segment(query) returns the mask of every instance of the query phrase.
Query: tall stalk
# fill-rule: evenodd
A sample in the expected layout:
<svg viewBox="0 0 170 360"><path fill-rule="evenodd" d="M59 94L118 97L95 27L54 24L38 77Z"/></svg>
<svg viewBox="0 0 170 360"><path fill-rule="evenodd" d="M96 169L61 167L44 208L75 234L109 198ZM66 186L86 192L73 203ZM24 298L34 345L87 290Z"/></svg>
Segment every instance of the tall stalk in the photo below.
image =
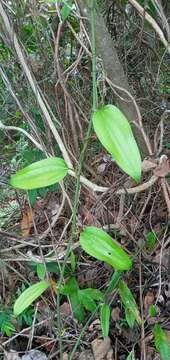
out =
<svg viewBox="0 0 170 360"><path fill-rule="evenodd" d="M73 206L72 216L72 220L71 233L61 270L59 283L58 284L58 289L61 286L64 276L65 267L70 253L73 242L76 237L76 222L78 207L80 191L80 177L82 170L89 141L91 137L92 131L92 114L96 111L97 105L97 96L96 73L96 25L95 27L96 19L96 0L91 0L90 11L91 9L91 37L92 59L92 113L91 118L89 122L87 132L84 141L83 147L81 151L79 160L76 171L76 179L75 194ZM61 334L61 321L59 313L60 303L60 297L58 293L57 298L57 306L58 326L58 330ZM62 359L62 353L63 355L62 346L62 340L60 334L59 335L60 355L60 359Z"/></svg>

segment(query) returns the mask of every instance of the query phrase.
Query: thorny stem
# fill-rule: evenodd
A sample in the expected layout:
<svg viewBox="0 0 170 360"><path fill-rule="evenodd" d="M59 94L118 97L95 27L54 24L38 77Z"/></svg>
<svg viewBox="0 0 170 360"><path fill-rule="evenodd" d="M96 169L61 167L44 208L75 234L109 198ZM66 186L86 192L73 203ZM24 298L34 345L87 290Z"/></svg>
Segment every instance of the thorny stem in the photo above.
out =
<svg viewBox="0 0 170 360"><path fill-rule="evenodd" d="M63 281L65 268L72 246L73 242L76 237L76 225L77 213L79 201L80 187L81 183L80 182L80 178L87 149L89 141L91 137L92 131L92 116L89 123L82 150L80 154L79 162L76 171L76 182L74 202L73 206L72 219L71 233L67 248L64 259L60 275L60 279L58 285L59 290ZM96 0L92 0L91 15L91 36L92 58L92 114L96 111L97 105L97 95L96 74L96 38L95 34L96 26L95 28L96 12L96 7L95 9ZM61 320L59 315L60 301L60 296L58 292L57 299L57 303L58 325L58 331L60 332L59 336L60 340L60 359L63 359L62 353L63 355L62 348L62 340L60 335L61 333Z"/></svg>

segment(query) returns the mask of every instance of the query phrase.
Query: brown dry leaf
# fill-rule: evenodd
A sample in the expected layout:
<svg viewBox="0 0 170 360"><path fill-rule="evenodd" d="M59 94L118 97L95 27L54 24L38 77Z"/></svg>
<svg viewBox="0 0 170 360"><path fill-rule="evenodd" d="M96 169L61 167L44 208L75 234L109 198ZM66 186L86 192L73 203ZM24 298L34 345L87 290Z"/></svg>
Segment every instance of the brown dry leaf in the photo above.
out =
<svg viewBox="0 0 170 360"><path fill-rule="evenodd" d="M72 313L70 305L68 302L64 302L60 307L60 311L61 317L69 317Z"/></svg>
<svg viewBox="0 0 170 360"><path fill-rule="evenodd" d="M115 309L114 307L111 313L111 317L114 322L116 322L120 320L120 311L119 307L115 307Z"/></svg>
<svg viewBox="0 0 170 360"><path fill-rule="evenodd" d="M22 236L28 236L30 233L31 229L33 225L33 218L34 212L33 210L29 208L23 215L23 217L21 221L21 228Z"/></svg>
<svg viewBox="0 0 170 360"><path fill-rule="evenodd" d="M159 177L164 177L169 174L170 170L170 163L168 159L166 158L168 157L164 157L162 160L162 162L158 165L154 171L154 174Z"/></svg>
<svg viewBox="0 0 170 360"><path fill-rule="evenodd" d="M108 337L103 340L97 339L95 339L92 343L92 349L94 357L95 360L113 360L113 350L111 345L111 341L109 337Z"/></svg>
<svg viewBox="0 0 170 360"><path fill-rule="evenodd" d="M153 159L144 159L142 163L142 170L143 172L147 172L153 169L157 166L156 161Z"/></svg>
<svg viewBox="0 0 170 360"><path fill-rule="evenodd" d="M153 304L154 304L155 298L155 296L153 292L152 291L148 291L144 299L144 304L145 314L148 314L149 307Z"/></svg>

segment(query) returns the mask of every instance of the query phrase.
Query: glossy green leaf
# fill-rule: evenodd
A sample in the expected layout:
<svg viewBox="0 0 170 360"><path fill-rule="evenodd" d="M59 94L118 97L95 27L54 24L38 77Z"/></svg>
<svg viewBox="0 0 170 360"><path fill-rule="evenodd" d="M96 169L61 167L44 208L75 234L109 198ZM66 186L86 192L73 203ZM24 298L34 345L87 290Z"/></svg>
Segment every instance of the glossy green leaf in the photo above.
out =
<svg viewBox="0 0 170 360"><path fill-rule="evenodd" d="M49 158L41 160L30 165L20 170L14 175L11 176L10 184L15 187L18 188L28 190L46 187L60 181L61 180L65 177L68 171L68 168L64 160L60 158L54 157L53 158Z"/></svg>
<svg viewBox="0 0 170 360"><path fill-rule="evenodd" d="M102 332L104 338L108 336L109 332L110 318L110 309L109 305L104 303L105 304L102 304L100 313L100 317Z"/></svg>
<svg viewBox="0 0 170 360"><path fill-rule="evenodd" d="M102 107L93 114L93 124L95 132L98 138L102 144L113 157L120 168L124 171L136 181L140 181L141 175L141 158L137 144L134 137L130 126L128 121L120 110L115 106L111 105L107 105Z"/></svg>
<svg viewBox="0 0 170 360"><path fill-rule="evenodd" d="M131 268L132 264L132 262L128 255L106 232L101 229L94 227L86 227L86 228L80 235L80 244L84 251L88 253L89 255L94 257L99 260L103 261L113 266L113 268L117 269L118 270L127 270Z"/></svg>
<svg viewBox="0 0 170 360"><path fill-rule="evenodd" d="M169 360L170 358L170 346L169 346L167 337L165 332L158 323L154 327L154 331L155 345L157 350L160 354L161 358L161 360Z"/></svg>
<svg viewBox="0 0 170 360"><path fill-rule="evenodd" d="M132 328L134 324L135 320L140 324L141 324L141 319L137 305L132 293L124 281L121 280L119 283L119 294L123 303L125 308L125 312L126 320L129 326L130 327Z"/></svg>
<svg viewBox="0 0 170 360"><path fill-rule="evenodd" d="M33 285L28 288L19 296L14 305L14 315L17 316L19 315L28 307L40 296L41 296L44 291L50 286L50 283L45 280Z"/></svg>

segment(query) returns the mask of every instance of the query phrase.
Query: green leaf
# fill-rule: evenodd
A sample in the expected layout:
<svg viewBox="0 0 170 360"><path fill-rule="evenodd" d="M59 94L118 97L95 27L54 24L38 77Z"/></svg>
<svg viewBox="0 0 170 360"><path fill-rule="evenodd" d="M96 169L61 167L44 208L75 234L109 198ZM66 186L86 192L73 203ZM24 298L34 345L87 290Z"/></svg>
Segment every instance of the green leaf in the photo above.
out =
<svg viewBox="0 0 170 360"><path fill-rule="evenodd" d="M70 256L71 270L74 272L76 268L76 257L73 251L72 250Z"/></svg>
<svg viewBox="0 0 170 360"><path fill-rule="evenodd" d="M68 171L68 168L64 160L60 158L54 157L53 158L49 158L41 160L30 165L20 170L14 175L11 176L10 184L15 187L18 188L28 190L46 187L60 181L61 180L65 177Z"/></svg>
<svg viewBox="0 0 170 360"><path fill-rule="evenodd" d="M66 0L64 6L62 7L61 14L62 20L63 20L65 21L68 17L70 14L72 10L73 0Z"/></svg>
<svg viewBox="0 0 170 360"><path fill-rule="evenodd" d="M14 326L10 321L8 321L4 322L1 326L1 332L9 337L10 337L15 330L16 330Z"/></svg>
<svg viewBox="0 0 170 360"><path fill-rule="evenodd" d="M73 313L76 319L80 322L82 322L84 319L84 310L83 306L79 297L79 287L75 277L71 277L67 282L64 287L59 290L61 294L69 296L70 301Z"/></svg>
<svg viewBox="0 0 170 360"><path fill-rule="evenodd" d="M15 302L14 307L14 315L17 316L19 315L28 307L40 296L41 296L44 291L50 286L50 283L45 280L31 286L24 291Z"/></svg>
<svg viewBox="0 0 170 360"><path fill-rule="evenodd" d="M37 193L37 189L32 189L34 190L29 190L28 193L28 195L31 207L33 207L33 209L36 203Z"/></svg>
<svg viewBox="0 0 170 360"><path fill-rule="evenodd" d="M131 308L126 306L125 309L125 317L128 324L130 328L133 328L135 321L136 318L134 312Z"/></svg>
<svg viewBox="0 0 170 360"><path fill-rule="evenodd" d="M131 268L132 264L132 262L127 253L103 230L95 227L86 227L86 228L80 235L80 244L84 251L86 251L89 255L94 257L111 265L117 270L127 270Z"/></svg>
<svg viewBox="0 0 170 360"><path fill-rule="evenodd" d="M170 358L170 346L169 346L167 337L165 332L158 323L154 327L154 328L155 346L157 350L160 354L162 360L169 360Z"/></svg>
<svg viewBox="0 0 170 360"><path fill-rule="evenodd" d="M157 240L157 236L154 231L150 231L152 232L148 232L146 235L146 246L149 250L153 250L156 244Z"/></svg>
<svg viewBox="0 0 170 360"><path fill-rule="evenodd" d="M118 284L122 274L120 271L115 271L113 274L108 287L107 292L110 293L116 288Z"/></svg>
<svg viewBox="0 0 170 360"><path fill-rule="evenodd" d="M85 314L84 312L84 308L79 298L78 293L79 292L74 292L70 294L69 297L73 313L76 319L81 323L83 322Z"/></svg>
<svg viewBox="0 0 170 360"><path fill-rule="evenodd" d="M124 281L121 280L119 283L119 294L123 303L125 307L125 312L126 320L129 326L130 327L132 328L135 320L140 324L141 324L141 320L137 305L132 293Z"/></svg>
<svg viewBox="0 0 170 360"><path fill-rule="evenodd" d="M77 282L75 278L76 277L71 277L62 288L59 289L59 292L64 295L68 295L68 296L74 292L77 292L79 289L78 283Z"/></svg>
<svg viewBox="0 0 170 360"><path fill-rule="evenodd" d="M102 329L102 333L104 338L108 336L109 332L110 318L110 308L108 304L102 304L100 314L101 325Z"/></svg>
<svg viewBox="0 0 170 360"><path fill-rule="evenodd" d="M104 294L99 290L91 288L86 288L88 289L83 289L83 292L87 295L91 297L93 299L97 301L104 301Z"/></svg>
<svg viewBox="0 0 170 360"><path fill-rule="evenodd" d="M92 297L86 292L86 289L82 290L79 290L78 292L78 296L85 309L91 312L94 312L96 309L96 304Z"/></svg>
<svg viewBox="0 0 170 360"><path fill-rule="evenodd" d="M121 169L124 171L136 181L140 181L141 177L141 156L130 126L128 121L121 111L115 106L111 105L107 105L102 107L93 114L93 124L95 132L98 138L102 144L113 157Z"/></svg>
<svg viewBox="0 0 170 360"><path fill-rule="evenodd" d="M149 314L151 317L155 317L157 315L157 311L156 306L152 304L151 306L150 304L149 310Z"/></svg>
<svg viewBox="0 0 170 360"><path fill-rule="evenodd" d="M39 263L37 265L37 274L40 280L44 280L46 272L46 269L44 265L45 264Z"/></svg>

